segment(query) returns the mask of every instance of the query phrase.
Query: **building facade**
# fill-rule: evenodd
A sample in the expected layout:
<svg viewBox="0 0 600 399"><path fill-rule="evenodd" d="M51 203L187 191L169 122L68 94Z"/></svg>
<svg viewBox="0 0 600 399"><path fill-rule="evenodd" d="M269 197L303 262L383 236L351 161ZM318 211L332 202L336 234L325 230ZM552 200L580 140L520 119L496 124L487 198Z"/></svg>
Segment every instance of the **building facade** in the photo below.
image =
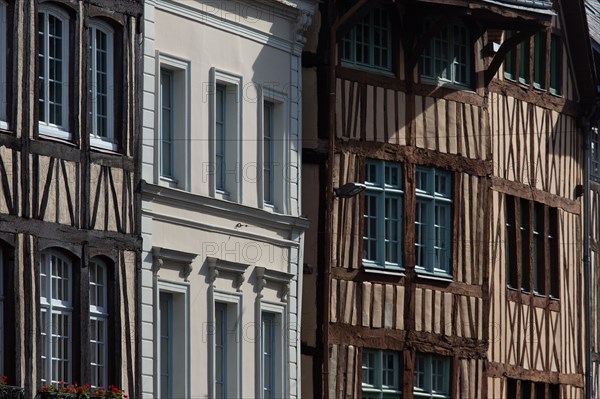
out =
<svg viewBox="0 0 600 399"><path fill-rule="evenodd" d="M136 397L137 350L136 333L137 271L141 261L140 212L141 196L136 192L139 178L138 92L141 55L140 17L142 12L141 1L23 1L0 1L0 259L0 369L8 384L24 387L26 398L33 398L42 386L61 382L87 384L98 388L110 385L121 387L132 397Z"/></svg>
<svg viewBox="0 0 600 399"><path fill-rule="evenodd" d="M583 116L595 94L583 2L544 1L360 2L327 1L320 4L320 26L315 26L315 43L304 56L304 206L309 219L318 221L307 231L305 261L309 264L304 275L302 349L304 392L316 397L380 398L401 395L405 398L486 398L584 398L586 361L585 312L583 187L585 166ZM348 183L364 183L365 192L349 199L336 195L334 190ZM323 187L320 197L309 194L308 187Z"/></svg>
<svg viewBox="0 0 600 399"><path fill-rule="evenodd" d="M310 1L186 1L162 0L144 2L144 59L142 201L143 261L141 276L141 372L142 396L160 398L210 397L300 397L300 353L299 339L303 236L308 223L300 214L301 54L314 6Z"/></svg>

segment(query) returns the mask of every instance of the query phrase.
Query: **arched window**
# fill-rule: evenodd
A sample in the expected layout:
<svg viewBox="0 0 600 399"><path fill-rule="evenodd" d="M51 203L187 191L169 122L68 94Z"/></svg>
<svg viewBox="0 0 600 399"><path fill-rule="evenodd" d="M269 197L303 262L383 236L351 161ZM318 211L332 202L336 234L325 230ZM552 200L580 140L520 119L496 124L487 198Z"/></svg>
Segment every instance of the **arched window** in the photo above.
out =
<svg viewBox="0 0 600 399"><path fill-rule="evenodd" d="M108 319L109 315L108 306L107 264L99 258L93 258L89 264L89 292L90 314L90 355L91 377L90 385L94 387L100 387L107 386L107 370L108 348L107 344L108 332Z"/></svg>
<svg viewBox="0 0 600 399"><path fill-rule="evenodd" d="M72 281L72 261L56 250L47 250L41 254L40 271L40 308L41 356L41 382L47 384L63 381L71 382L73 357L71 344L72 336L73 304Z"/></svg>
<svg viewBox="0 0 600 399"><path fill-rule="evenodd" d="M98 20L93 20L90 24L90 79L91 87L90 91L91 99L90 121L91 137L91 145L93 146L115 150L117 149L117 144L114 137L114 76L113 61L114 57L113 48L113 29L107 24Z"/></svg>
<svg viewBox="0 0 600 399"><path fill-rule="evenodd" d="M39 115L40 133L66 139L71 139L68 123L69 75L69 19L67 14L58 8L45 5L39 7L38 16L38 65Z"/></svg>

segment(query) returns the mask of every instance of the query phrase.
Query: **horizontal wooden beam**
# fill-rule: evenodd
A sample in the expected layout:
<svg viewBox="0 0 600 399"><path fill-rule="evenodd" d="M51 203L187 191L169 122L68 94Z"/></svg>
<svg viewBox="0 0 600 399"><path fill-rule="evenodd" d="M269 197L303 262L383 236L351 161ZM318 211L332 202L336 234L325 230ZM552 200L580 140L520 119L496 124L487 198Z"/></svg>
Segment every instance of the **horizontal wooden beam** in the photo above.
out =
<svg viewBox="0 0 600 399"><path fill-rule="evenodd" d="M543 191L525 184L501 178L496 176L492 176L492 184L491 188L495 191L506 194L542 203L551 207L559 208L570 213L580 215L582 205L580 200L573 200Z"/></svg>
<svg viewBox="0 0 600 399"><path fill-rule="evenodd" d="M569 116L578 117L580 114L580 107L577 103L559 96L555 96L544 90L532 90L527 87L523 87L518 83L495 79L491 81L488 87L490 92L512 97L522 101L527 102L539 107L562 113Z"/></svg>
<svg viewBox="0 0 600 399"><path fill-rule="evenodd" d="M521 367L513 365L494 362L490 361L488 364L487 373L488 377L497 378L501 378L506 377L516 379L527 380L537 382L541 382L553 384L559 384L570 385L583 388L584 384L584 374L567 374L549 371L540 371L525 369Z"/></svg>
<svg viewBox="0 0 600 399"><path fill-rule="evenodd" d="M398 162L406 162L421 165L428 165L452 171L470 174L470 175L484 177L490 175L492 171L492 162L487 160L475 159L467 158L460 155L443 153L432 150L386 143L354 140L341 140L337 139L335 143L336 149L342 152L352 153L369 158L379 159Z"/></svg>
<svg viewBox="0 0 600 399"><path fill-rule="evenodd" d="M484 359L487 355L487 342L455 336L449 336L419 331L409 331L389 329L377 329L340 323L329 323L330 344L345 345L351 345L362 347L401 351L409 347L421 352L433 352L446 356L456 356L461 358Z"/></svg>
<svg viewBox="0 0 600 399"><path fill-rule="evenodd" d="M142 238L132 234L125 234L114 232L95 230L82 230L71 226L55 223L51 223L35 219L27 219L12 215L0 214L0 231L16 234L30 234L34 236L51 240L79 243L88 242L90 246L99 246L124 250L141 250L142 246Z"/></svg>

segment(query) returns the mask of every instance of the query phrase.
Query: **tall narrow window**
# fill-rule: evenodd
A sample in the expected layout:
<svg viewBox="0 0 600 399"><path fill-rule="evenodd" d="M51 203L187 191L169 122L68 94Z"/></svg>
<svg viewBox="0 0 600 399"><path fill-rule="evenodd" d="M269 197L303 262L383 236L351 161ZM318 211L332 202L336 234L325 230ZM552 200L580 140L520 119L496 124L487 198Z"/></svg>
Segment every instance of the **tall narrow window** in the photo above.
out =
<svg viewBox="0 0 600 399"><path fill-rule="evenodd" d="M173 154L174 150L173 135L173 126L174 122L173 109L173 72L165 69L161 69L160 76L160 173L161 177L169 178L173 178Z"/></svg>
<svg viewBox="0 0 600 399"><path fill-rule="evenodd" d="M505 57L504 64L504 78L511 80L515 80L515 74L514 55L512 50L507 52ZM504 42L513 36L513 31L505 31L505 37Z"/></svg>
<svg viewBox="0 0 600 399"><path fill-rule="evenodd" d="M415 221L415 235L416 271L446 275L450 275L451 205L451 176L449 172L433 168L416 167L416 195L417 199Z"/></svg>
<svg viewBox="0 0 600 399"><path fill-rule="evenodd" d="M113 33L109 26L99 21L94 21L90 27L90 61L91 97L92 101L91 110L91 144L95 146L103 147L111 149L116 149L114 138L113 97Z"/></svg>
<svg viewBox="0 0 600 399"><path fill-rule="evenodd" d="M546 289L545 285L546 281L545 262L545 254L543 250L545 246L544 233L544 222L545 218L544 213L544 204L536 203L534 204L533 225L533 247L532 251L533 259L533 272L534 292L542 295L546 293Z"/></svg>
<svg viewBox="0 0 600 399"><path fill-rule="evenodd" d="M173 295L168 293L161 292L159 300L160 322L160 390L161 398L168 399L173 398L173 323Z"/></svg>
<svg viewBox="0 0 600 399"><path fill-rule="evenodd" d="M543 40L542 33L539 32L534 35L534 53L533 84L535 88L542 88L542 61L544 58L542 55L545 41ZM545 31L544 36L545 38Z"/></svg>
<svg viewBox="0 0 600 399"><path fill-rule="evenodd" d="M521 43L520 43L518 47L519 55L518 79L520 83L527 84L529 83L529 57L530 51L529 40L527 40Z"/></svg>
<svg viewBox="0 0 600 399"><path fill-rule="evenodd" d="M558 213L557 208L549 208L548 233L548 240L546 244L547 252L547 257L549 260L549 274L548 272L550 295L553 298L559 298L560 294L559 286L560 278L559 255L559 248Z"/></svg>
<svg viewBox="0 0 600 399"><path fill-rule="evenodd" d="M262 383L263 398L268 399L275 398L276 396L276 358L278 356L276 342L276 334L275 315L267 312L262 312Z"/></svg>
<svg viewBox="0 0 600 399"><path fill-rule="evenodd" d="M216 189L222 191L226 191L225 172L226 174L226 151L227 141L226 128L227 130L226 121L227 108L226 97L226 86L218 84L216 87L215 122L216 125L215 130L215 169Z"/></svg>
<svg viewBox="0 0 600 399"><path fill-rule="evenodd" d="M392 54L392 31L388 12L379 8L375 8L345 36L342 42L342 61L346 64L390 71L392 64L391 60Z"/></svg>
<svg viewBox="0 0 600 399"><path fill-rule="evenodd" d="M7 15L7 5L4 1L0 1L0 128L8 128L7 119L7 82L6 78L7 74L7 61L8 57L7 44L7 39L6 37L8 32Z"/></svg>
<svg viewBox="0 0 600 399"><path fill-rule="evenodd" d="M274 136L274 103L265 100L264 105L263 138L263 173L264 199L265 203L273 205L273 193L274 187L273 180Z"/></svg>
<svg viewBox="0 0 600 399"><path fill-rule="evenodd" d="M592 180L600 183L600 133L598 128L599 127L595 126L591 128L591 172L590 170Z"/></svg>
<svg viewBox="0 0 600 399"><path fill-rule="evenodd" d="M39 97L38 112L41 133L52 135L70 140L71 136L68 132L68 78L69 62L68 53L69 49L68 34L68 27L69 23L68 16L57 8L41 6L38 15L38 79L39 83L38 90Z"/></svg>
<svg viewBox="0 0 600 399"><path fill-rule="evenodd" d="M415 362L414 381L414 398L435 398L444 399L450 397L450 358L431 354L417 353Z"/></svg>
<svg viewBox="0 0 600 399"><path fill-rule="evenodd" d="M366 161L365 182L367 190L365 195L363 241L363 265L397 269L401 267L401 244L402 220L401 216L402 208L402 174L400 164L396 163L380 161Z"/></svg>
<svg viewBox="0 0 600 399"><path fill-rule="evenodd" d="M550 79L549 88L551 93L556 95L560 95L562 90L562 46L561 41L559 36L555 35L551 35L551 39L550 60Z"/></svg>
<svg viewBox="0 0 600 399"><path fill-rule="evenodd" d="M4 323L4 262L4 254L2 249L0 246L0 373L4 373Z"/></svg>
<svg viewBox="0 0 600 399"><path fill-rule="evenodd" d="M521 253L521 289L527 292L531 292L530 277L531 264L530 260L531 252L530 219L530 212L529 201L522 199L520 201L520 225L519 229L520 231Z"/></svg>
<svg viewBox="0 0 600 399"><path fill-rule="evenodd" d="M215 398L227 398L227 345L227 305L223 303L215 303L215 332L214 336L215 364Z"/></svg>
<svg viewBox="0 0 600 399"><path fill-rule="evenodd" d="M94 387L102 387L107 386L107 370L108 350L107 341L108 319L109 315L107 302L108 298L107 293L107 267L106 263L99 259L92 259L89 264L89 291L90 313L90 353L91 375L90 385Z"/></svg>
<svg viewBox="0 0 600 399"><path fill-rule="evenodd" d="M506 218L506 251L507 273L507 285L513 288L518 288L517 258L516 251L516 237L517 235L515 213L515 198L507 195L506 200L505 214Z"/></svg>
<svg viewBox="0 0 600 399"><path fill-rule="evenodd" d="M402 371L399 362L399 356L398 352L368 349L364 349L362 356L362 398L367 399L384 399L396 397L401 397L401 391L400 376Z"/></svg>
<svg viewBox="0 0 600 399"><path fill-rule="evenodd" d="M41 309L40 320L41 344L41 382L47 384L72 381L71 377L73 356L71 343L72 337L72 320L73 308L72 285L72 264L66 257L55 251L48 251L41 254L40 275L40 305Z"/></svg>
<svg viewBox="0 0 600 399"><path fill-rule="evenodd" d="M451 24L442 28L431 40L422 53L420 61L420 73L423 78L428 79L433 79L442 83L446 82L462 85L468 85L470 82L470 73L469 36L467 28L460 24ZM432 21L426 26L431 29Z"/></svg>

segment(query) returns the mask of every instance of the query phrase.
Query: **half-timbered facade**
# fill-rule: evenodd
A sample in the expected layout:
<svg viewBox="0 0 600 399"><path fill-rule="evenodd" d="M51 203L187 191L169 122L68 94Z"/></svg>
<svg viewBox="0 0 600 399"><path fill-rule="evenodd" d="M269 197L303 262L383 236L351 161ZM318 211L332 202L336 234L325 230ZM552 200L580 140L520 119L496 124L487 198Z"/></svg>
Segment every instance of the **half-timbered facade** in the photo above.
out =
<svg viewBox="0 0 600 399"><path fill-rule="evenodd" d="M8 1L0 1L0 360L0 373L7 376L7 384L24 386L26 399L34 397L42 385L65 383L89 384L93 387L120 386L132 397L137 397L136 382L136 285L141 246L140 231L140 197L137 193L138 169L138 75L141 55L139 18L143 10L139 1Z"/></svg>
<svg viewBox="0 0 600 399"><path fill-rule="evenodd" d="M585 395L585 338L582 198L579 194L584 182L584 133L580 123L587 102L593 95L583 1L329 1L320 3L320 27L315 28L312 45L304 55L304 200L306 216L318 222L307 232L303 303L302 351L306 388L314 397L499 398L576 398ZM346 198L336 189L348 183L365 184L364 194ZM308 187L323 187L321 196L310 195Z"/></svg>
<svg viewBox="0 0 600 399"><path fill-rule="evenodd" d="M314 7L313 1L208 1L158 0L145 2L143 129L143 204L142 208L143 244L141 323L142 339L142 394L146 397L169 399L196 397L225 398L300 398L299 336L303 235L308 223L300 214L301 62L304 33L310 23Z"/></svg>

